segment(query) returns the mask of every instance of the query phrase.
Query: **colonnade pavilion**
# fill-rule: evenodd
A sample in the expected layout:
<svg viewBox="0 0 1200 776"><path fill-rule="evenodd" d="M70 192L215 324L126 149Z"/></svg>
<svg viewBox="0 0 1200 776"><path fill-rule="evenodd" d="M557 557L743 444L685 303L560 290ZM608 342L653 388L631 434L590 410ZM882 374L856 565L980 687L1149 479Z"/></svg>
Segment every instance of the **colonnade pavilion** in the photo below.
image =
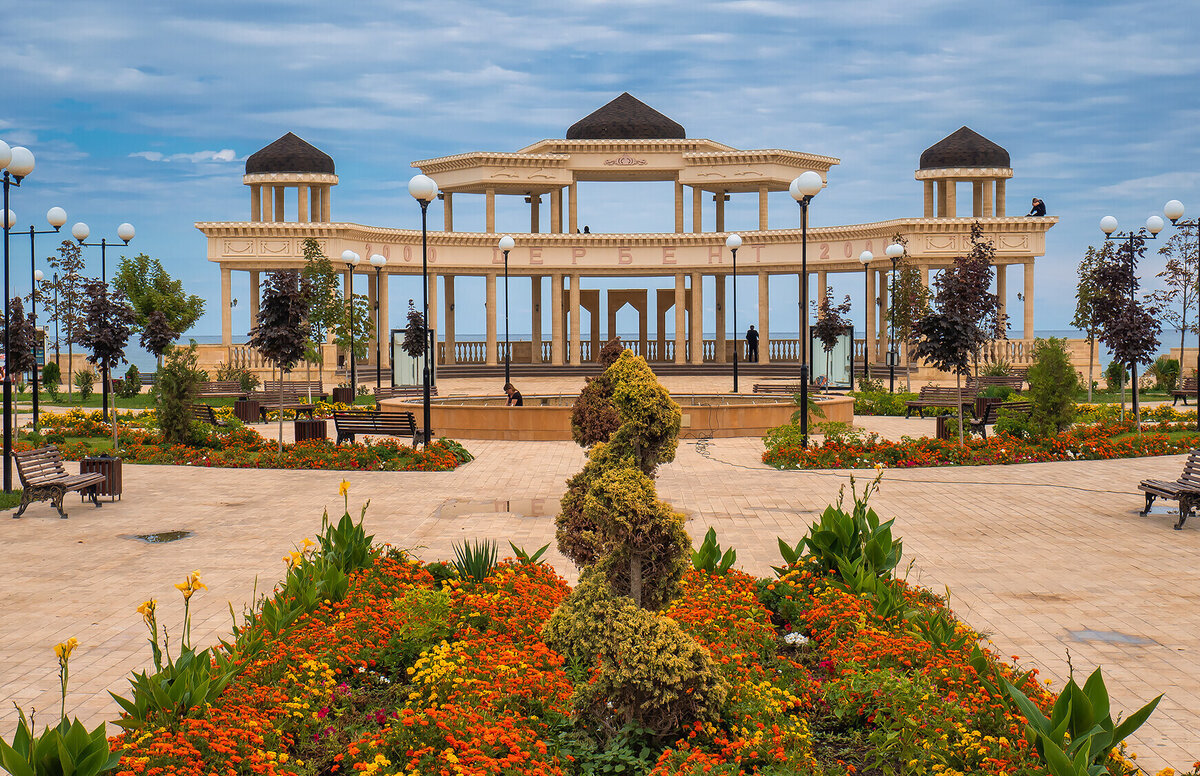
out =
<svg viewBox="0 0 1200 776"><path fill-rule="evenodd" d="M772 336L769 314L769 276L801 276L800 228L768 229L768 193L786 191L794 177L812 169L825 181L837 158L782 149L740 150L712 140L686 137L684 127L626 93L570 126L564 139L545 139L515 152L479 151L412 162L412 166L437 181L439 203L430 206L431 224L441 217L443 230L429 232L430 326L439 333L438 363L484 367L503 363L502 312L497 303L497 279L505 272L495 227L496 197L522 197L530 212L530 232L515 234L508 269L514 283L532 283L532 339L513 343L512 363L550 367L585 364L595 358L603 340L614 335L617 312L628 304L638 313L638 338L625 344L651 361L700 366L726 363L743 343L738 336L727 338L726 291L733 268L726 246L725 203L733 196L757 196L758 230L739 232L744 242L738 257L738 282L758 285L758 308L742 312L738 326L758 325L761 363L799 361L799 340ZM915 178L923 186L923 216L808 229L809 290L823 299L829 273L867 273L867 337L856 344L856 362L883 363L887 346L889 260L883 250L899 234L924 281L968 250L971 224L978 221L995 248L996 293L1006 301L1009 266L1022 266L1022 337L993 344L994 357L1022 364L1033 340L1034 260L1045 253L1045 232L1058 221L1053 217L1013 217L1006 215L1006 182L1013 175L1008 151L964 126L922 152ZM369 353L391 330L388 276L421 274L421 231L332 220L330 191L339 182L332 157L290 133L248 157L243 181L250 193L249 221L196 223L207 238L208 259L221 267L222 344L232 362L246 362L250 356L232 342L231 273L249 272L251 327L256 322L261 272L303 267L303 240L314 237L337 267L343 250L388 258L381 277L364 261L356 271L367 276L369 307L375 311ZM577 190L579 181L673 181L674 229L657 233L580 233ZM486 341L456 341L456 279L463 276L484 276L486 300L457 298L474 312L485 301ZM455 224L454 203L471 195L485 198L484 223ZM715 338L704 339L702 288L711 282L715 288ZM583 289L586 279L628 278L630 288ZM673 277L673 289L638 288L637 277ZM970 207L959 206L959 184L969 184ZM543 330L542 303L551 305L549 338ZM674 315L674 337L665 337L667 315ZM877 258L865 268L858 257L870 250ZM582 310L588 313L590 332L581 332ZM798 314L786 330L798 329Z"/></svg>

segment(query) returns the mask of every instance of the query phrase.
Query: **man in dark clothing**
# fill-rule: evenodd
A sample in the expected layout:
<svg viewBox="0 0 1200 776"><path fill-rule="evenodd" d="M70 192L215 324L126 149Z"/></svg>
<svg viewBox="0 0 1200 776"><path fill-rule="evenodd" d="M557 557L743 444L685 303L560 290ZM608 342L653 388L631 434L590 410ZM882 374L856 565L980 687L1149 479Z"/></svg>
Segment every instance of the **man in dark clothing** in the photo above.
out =
<svg viewBox="0 0 1200 776"><path fill-rule="evenodd" d="M1046 216L1046 207L1044 203L1041 199L1035 197L1032 200L1032 204L1031 211L1026 215L1035 217Z"/></svg>
<svg viewBox="0 0 1200 776"><path fill-rule="evenodd" d="M757 362L759 358L759 334L752 324L746 334L747 358L747 362Z"/></svg>
<svg viewBox="0 0 1200 776"><path fill-rule="evenodd" d="M508 397L506 402L506 406L523 406L523 398L520 392L510 383L506 383L504 389Z"/></svg>

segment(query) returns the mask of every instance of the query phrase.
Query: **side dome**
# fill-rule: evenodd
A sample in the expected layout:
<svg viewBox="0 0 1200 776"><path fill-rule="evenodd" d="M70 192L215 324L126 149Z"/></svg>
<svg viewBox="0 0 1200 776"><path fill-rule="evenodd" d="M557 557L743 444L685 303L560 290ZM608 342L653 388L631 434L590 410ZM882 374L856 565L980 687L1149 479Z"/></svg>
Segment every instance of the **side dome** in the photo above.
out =
<svg viewBox="0 0 1200 776"><path fill-rule="evenodd" d="M293 133L289 132L272 143L249 156L246 161L245 174L276 173L300 173L335 174L335 166L332 157L302 139Z"/></svg>
<svg viewBox="0 0 1200 776"><path fill-rule="evenodd" d="M632 96L627 91L571 126L566 133L567 140L600 139L686 139L685 129L678 123Z"/></svg>
<svg viewBox="0 0 1200 776"><path fill-rule="evenodd" d="M920 169L957 168L1006 168L1011 166L1009 152L1002 147L967 127L964 126L927 149L920 155Z"/></svg>

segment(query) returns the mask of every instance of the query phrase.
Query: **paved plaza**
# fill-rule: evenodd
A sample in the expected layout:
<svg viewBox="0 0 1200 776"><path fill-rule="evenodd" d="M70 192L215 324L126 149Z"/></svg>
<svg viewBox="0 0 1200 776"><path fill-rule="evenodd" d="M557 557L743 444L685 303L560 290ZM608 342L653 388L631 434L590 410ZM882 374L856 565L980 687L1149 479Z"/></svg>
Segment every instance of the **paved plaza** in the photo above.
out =
<svg viewBox="0 0 1200 776"><path fill-rule="evenodd" d="M118 715L107 691L125 692L128 671L147 667L150 655L137 605L151 596L160 600L160 619L177 637L183 605L173 585L198 568L210 589L193 598L194 640L203 645L229 633L229 605L237 612L281 577L284 553L320 528L322 508L340 516L339 481L349 479L351 511L370 500L365 524L376 537L431 559L452 557L451 543L464 538L491 538L532 549L550 542L549 561L571 581L576 571L553 547L553 516L566 479L583 465L583 451L569 442L464 441L477 460L452 473L416 473L232 470L126 465L123 500L97 508L69 499L70 520L60 520L46 502L32 506L22 520L0 520L0 734L10 735L17 717L12 702L37 709L43 723L58 712L58 681L52 645L73 636L81 643L72 660L69 710L91 725ZM1141 518L1137 481L1149 476L1174 478L1182 466L1183 456L1129 460L888 471L873 505L884 517L895 517L911 579L940 592L948 584L956 613L992 638L999 652L1018 656L1060 685L1067 673L1067 653L1079 674L1102 664L1116 707L1126 712L1163 691L1163 702L1131 746L1151 773L1165 765L1187 769L1200 753L1200 521L1174 532L1174 517L1163 513ZM722 545L738 549L738 567L758 575L778 561L776 536L794 543L849 479L850 472L778 472L761 464L759 439L742 439L682 440L677 460L659 470L659 495L685 513L694 539L713 526ZM890 437L932 432L932 421L858 417L857 421ZM192 530L193 537L167 544L147 545L131 536L171 530ZM527 393L578 389L578 379L519 386ZM494 381L459 381L443 394L495 390ZM690 391L726 389L722 380L687 380Z"/></svg>

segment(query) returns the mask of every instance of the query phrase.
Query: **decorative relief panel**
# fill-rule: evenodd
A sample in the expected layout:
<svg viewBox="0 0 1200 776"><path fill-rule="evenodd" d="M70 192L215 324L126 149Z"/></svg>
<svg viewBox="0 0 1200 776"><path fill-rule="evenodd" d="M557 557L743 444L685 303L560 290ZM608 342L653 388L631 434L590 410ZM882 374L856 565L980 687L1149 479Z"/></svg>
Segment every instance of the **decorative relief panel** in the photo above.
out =
<svg viewBox="0 0 1200 776"><path fill-rule="evenodd" d="M1030 237L1027 233L1023 235L1002 235L999 240L999 247L1003 249L1030 249Z"/></svg>
<svg viewBox="0 0 1200 776"><path fill-rule="evenodd" d="M235 255L249 253L253 244L253 240L225 240L223 246L223 255Z"/></svg>
<svg viewBox="0 0 1200 776"><path fill-rule="evenodd" d="M926 236L926 249L933 251L943 251L954 250L956 246L956 235L948 234L935 234Z"/></svg>
<svg viewBox="0 0 1200 776"><path fill-rule="evenodd" d="M264 254L277 255L286 255L291 254L291 240L287 239L260 239L259 252Z"/></svg>

